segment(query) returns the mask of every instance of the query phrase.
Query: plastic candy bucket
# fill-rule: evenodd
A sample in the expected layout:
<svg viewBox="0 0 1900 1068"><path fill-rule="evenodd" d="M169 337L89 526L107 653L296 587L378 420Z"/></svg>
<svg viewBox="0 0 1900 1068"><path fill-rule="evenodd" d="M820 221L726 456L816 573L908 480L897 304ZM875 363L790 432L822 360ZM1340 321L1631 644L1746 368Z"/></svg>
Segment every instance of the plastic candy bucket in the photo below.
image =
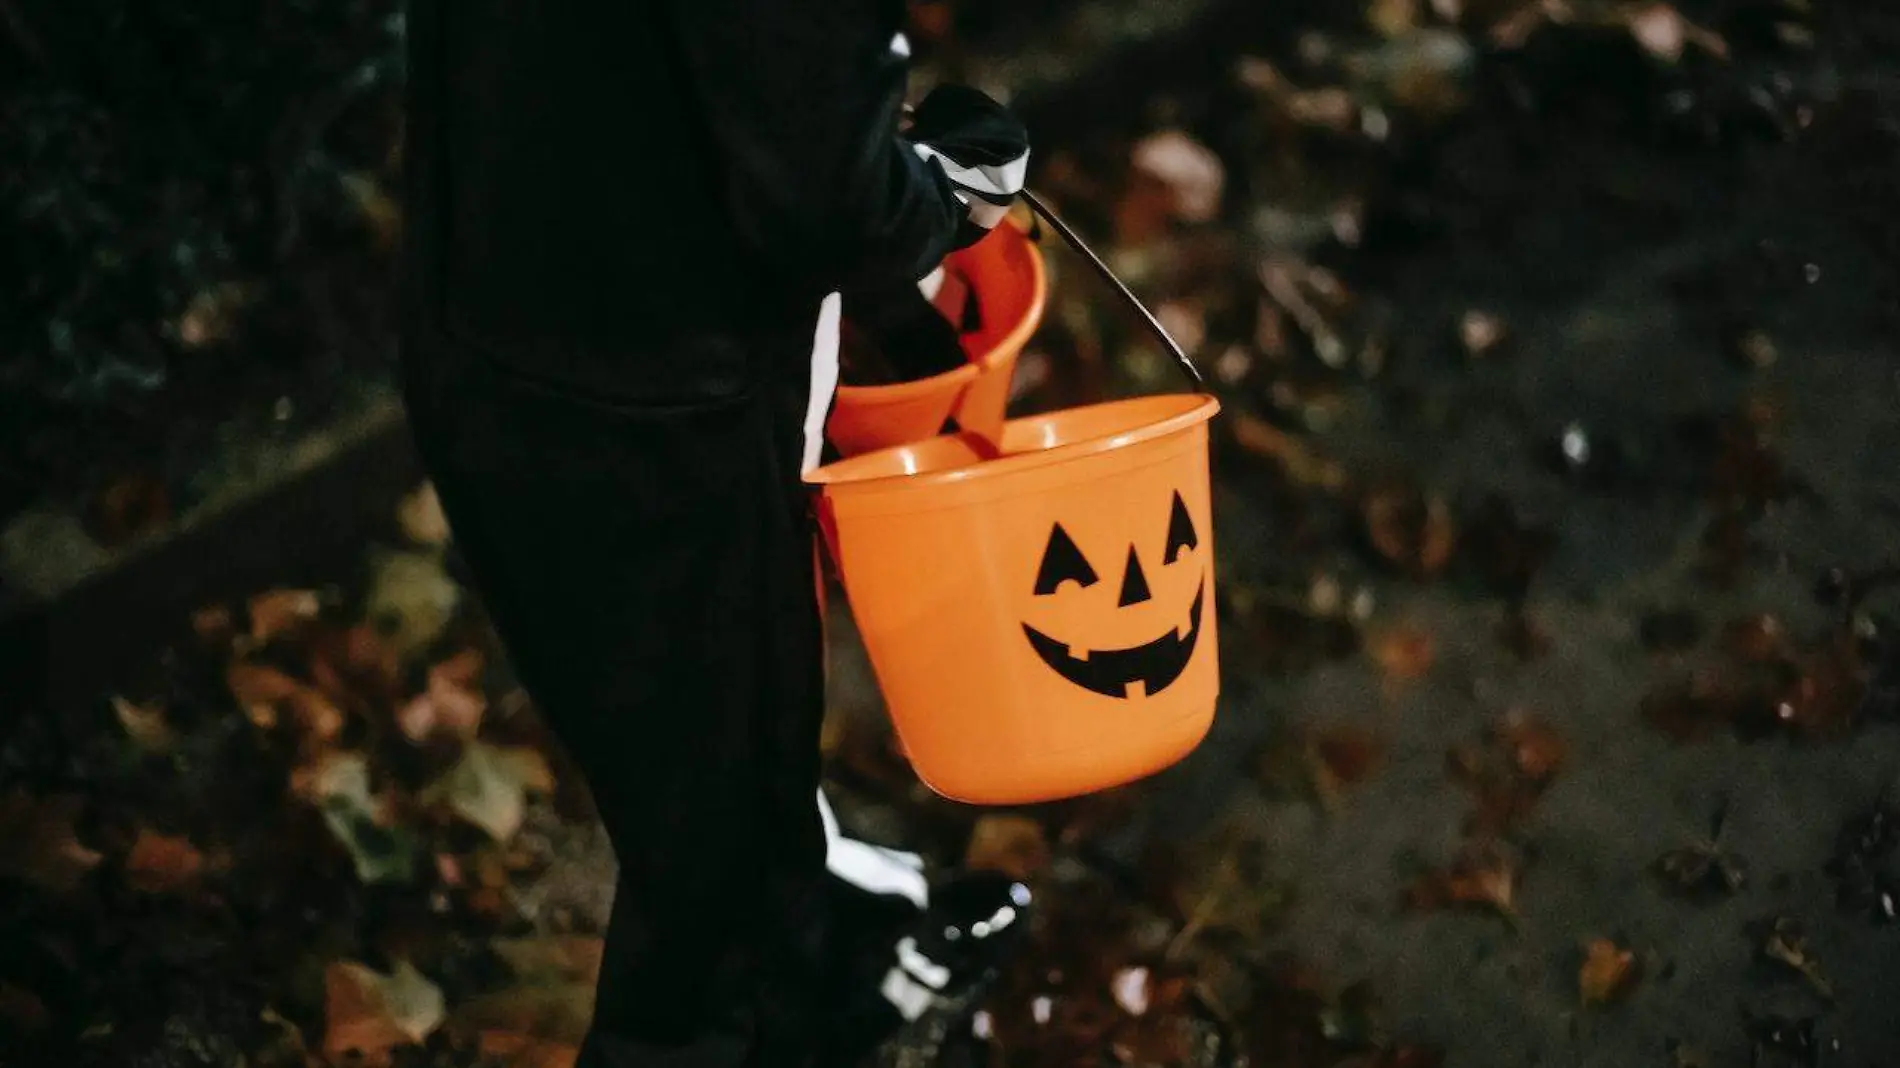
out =
<svg viewBox="0 0 1900 1068"><path fill-rule="evenodd" d="M969 362L949 372L901 384L838 387L825 431L843 457L936 436L954 414L960 426L991 438L1000 431L1016 359L1041 322L1048 285L1040 252L1020 227L1006 222L972 245L947 257L946 268L965 277L980 314L980 328L961 339Z"/></svg>

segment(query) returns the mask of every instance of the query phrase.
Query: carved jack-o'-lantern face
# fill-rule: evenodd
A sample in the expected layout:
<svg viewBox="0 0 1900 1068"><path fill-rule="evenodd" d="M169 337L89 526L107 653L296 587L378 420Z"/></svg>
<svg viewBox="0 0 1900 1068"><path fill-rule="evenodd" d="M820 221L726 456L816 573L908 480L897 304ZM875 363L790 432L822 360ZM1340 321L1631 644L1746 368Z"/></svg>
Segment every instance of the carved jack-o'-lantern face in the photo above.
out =
<svg viewBox="0 0 1900 1068"><path fill-rule="evenodd" d="M1145 566L1137 546L1129 545L1117 582L1107 584L1060 521L1053 526L1037 572L1034 591L1036 602L1067 601L1067 610L1050 614L1049 630L1060 624L1065 630L1056 636L1025 621L1022 625L1029 642L1042 661L1069 683L1112 698L1152 697L1175 682L1187 667L1201 633L1207 586L1196 530L1179 492L1173 495L1164 546ZM1125 615L1158 637L1110 648L1093 642L1083 630L1098 629L1103 634L1125 633L1128 625L1106 625L1106 613Z"/></svg>

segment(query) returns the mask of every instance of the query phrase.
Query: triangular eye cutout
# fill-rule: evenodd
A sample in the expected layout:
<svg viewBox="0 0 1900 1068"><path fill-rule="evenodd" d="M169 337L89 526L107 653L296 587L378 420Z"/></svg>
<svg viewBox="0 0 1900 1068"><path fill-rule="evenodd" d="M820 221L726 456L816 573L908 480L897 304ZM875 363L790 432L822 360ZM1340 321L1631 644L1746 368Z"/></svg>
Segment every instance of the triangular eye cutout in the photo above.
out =
<svg viewBox="0 0 1900 1068"><path fill-rule="evenodd" d="M1164 557L1164 564L1174 564L1184 549L1193 549L1199 547L1195 528L1181 497L1177 491L1173 498L1169 527Z"/></svg>
<svg viewBox="0 0 1900 1068"><path fill-rule="evenodd" d="M1053 594L1064 581L1073 581L1085 588L1097 583L1097 576L1079 549L1060 524L1055 524L1040 565L1034 592L1039 596Z"/></svg>

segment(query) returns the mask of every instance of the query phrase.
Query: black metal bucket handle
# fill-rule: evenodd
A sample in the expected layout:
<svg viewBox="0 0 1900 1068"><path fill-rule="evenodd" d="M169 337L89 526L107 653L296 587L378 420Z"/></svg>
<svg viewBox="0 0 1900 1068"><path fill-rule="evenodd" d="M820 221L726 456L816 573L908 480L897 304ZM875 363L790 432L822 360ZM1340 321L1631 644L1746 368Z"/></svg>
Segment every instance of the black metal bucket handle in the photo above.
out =
<svg viewBox="0 0 1900 1068"><path fill-rule="evenodd" d="M1026 189L1020 195L1038 217L1055 229L1074 250L1090 263L1099 276L1112 286L1145 322L1150 331L1169 352L1198 392L1207 392L1206 382L1187 354L1143 303L1088 246L1078 234L1064 222L1034 193Z"/></svg>

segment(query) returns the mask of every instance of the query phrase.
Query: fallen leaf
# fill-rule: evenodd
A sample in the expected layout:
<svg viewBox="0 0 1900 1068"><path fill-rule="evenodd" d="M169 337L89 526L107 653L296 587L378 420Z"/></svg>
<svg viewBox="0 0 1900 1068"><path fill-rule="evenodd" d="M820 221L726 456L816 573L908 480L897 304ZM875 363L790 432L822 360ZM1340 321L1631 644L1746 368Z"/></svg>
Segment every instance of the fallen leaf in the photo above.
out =
<svg viewBox="0 0 1900 1068"><path fill-rule="evenodd" d="M26 882L49 892L64 893L73 890L103 859L101 854L84 846L78 839L75 825L86 803L78 795L60 795L39 800L18 787L0 803L0 876Z"/></svg>
<svg viewBox="0 0 1900 1068"><path fill-rule="evenodd" d="M441 1025L446 1015L442 991L406 961L399 961L388 976L354 961L333 962L325 971L325 1022L324 1053L333 1059L355 1051L371 1064L387 1064L395 1047L420 1044Z"/></svg>
<svg viewBox="0 0 1900 1068"><path fill-rule="evenodd" d="M425 482L416 489L402 498L398 508L398 522L405 535L414 543L429 546L443 546L453 537L433 482Z"/></svg>
<svg viewBox="0 0 1900 1068"><path fill-rule="evenodd" d="M1022 881L1031 879L1050 863L1050 848L1041 824L1029 817L1010 814L988 814L977 821L965 850L964 865L968 869L1000 871Z"/></svg>
<svg viewBox="0 0 1900 1068"><path fill-rule="evenodd" d="M340 736L345 723L345 716L322 691L273 667L256 662L240 660L227 667L226 680L231 693L255 725L264 730L275 730L282 721L280 713L288 711L297 727L301 741L310 750L320 749Z"/></svg>
<svg viewBox="0 0 1900 1068"><path fill-rule="evenodd" d="M1485 358L1501 350L1509 335L1509 330L1503 319L1493 314L1477 310L1469 310L1460 317L1458 331L1460 343L1469 358L1476 360Z"/></svg>
<svg viewBox="0 0 1900 1068"><path fill-rule="evenodd" d="M136 891L152 894L167 893L185 889L198 880L206 868L206 858L187 838L162 834L142 827L125 861L125 871L128 882Z"/></svg>
<svg viewBox="0 0 1900 1068"><path fill-rule="evenodd" d="M1778 358L1776 347L1770 336L1760 329L1751 329L1734 338L1732 344L1732 357L1746 367L1759 370L1772 366Z"/></svg>
<svg viewBox="0 0 1900 1068"><path fill-rule="evenodd" d="M292 792L317 806L330 830L351 856L358 878L366 884L389 882L407 883L414 878L418 849L414 836L404 828L388 826L382 808L372 793L368 760L361 752L330 752L292 775Z"/></svg>
<svg viewBox="0 0 1900 1068"><path fill-rule="evenodd" d="M241 311L252 300L253 292L251 287L229 282L202 289L194 295L173 327L179 343L187 349L197 349L223 341L229 337Z"/></svg>
<svg viewBox="0 0 1900 1068"><path fill-rule="evenodd" d="M248 610L251 626L251 639L258 644L265 644L280 636L294 632L317 618L321 609L321 603L316 591L279 589L256 595L249 601Z"/></svg>
<svg viewBox="0 0 1900 1068"><path fill-rule="evenodd" d="M1396 628L1376 636L1369 642L1369 651L1390 682L1409 682L1423 677L1429 671L1434 659L1434 642L1430 634L1422 630L1411 628Z"/></svg>
<svg viewBox="0 0 1900 1068"><path fill-rule="evenodd" d="M371 587L366 602L367 613L399 657L406 659L432 643L447 628L460 602L461 590L447 573L439 556L431 553L383 551L374 558Z"/></svg>
<svg viewBox="0 0 1900 1068"><path fill-rule="evenodd" d="M1518 860L1496 842L1467 847L1447 868L1430 871L1419 877L1405 893L1404 903L1412 909L1431 910L1462 906L1487 909L1515 922L1516 916L1514 904L1516 885L1520 872Z"/></svg>
<svg viewBox="0 0 1900 1068"><path fill-rule="evenodd" d="M1668 852L1656 861L1656 870L1668 888L1676 894L1693 899L1705 899L1734 895L1746 881L1747 865L1741 857L1730 854L1709 842L1698 842Z"/></svg>
<svg viewBox="0 0 1900 1068"><path fill-rule="evenodd" d="M1165 130L1146 137L1133 147L1131 163L1134 171L1159 181L1169 192L1171 210L1176 217L1188 222L1208 222L1219 214L1224 182L1224 168L1218 156L1181 130Z"/></svg>
<svg viewBox="0 0 1900 1068"><path fill-rule="evenodd" d="M1796 918L1784 914L1756 923L1754 932L1760 941L1759 952L1764 959L1787 967L1804 977L1821 996L1831 1001L1835 995L1831 982L1826 978L1812 955L1805 930Z"/></svg>
<svg viewBox="0 0 1900 1068"><path fill-rule="evenodd" d="M1634 953L1607 939L1597 938L1587 943L1578 981L1582 1000L1585 1005L1598 1005L1620 1000L1628 994L1640 977L1639 962Z"/></svg>
<svg viewBox="0 0 1900 1068"><path fill-rule="evenodd" d="M1687 40L1687 22L1670 4L1654 3L1639 9L1628 17L1628 27L1635 40L1645 51L1658 58L1672 63L1680 58Z"/></svg>
<svg viewBox="0 0 1900 1068"><path fill-rule="evenodd" d="M1497 731L1497 736L1508 752L1512 764L1518 773L1533 783L1541 785L1548 783L1562 767L1567 748L1561 737L1547 724L1518 709L1514 709L1507 713Z"/></svg>
<svg viewBox="0 0 1900 1068"><path fill-rule="evenodd" d="M1449 507L1443 500L1394 484L1385 484L1369 492L1362 504L1362 516L1370 543L1380 556L1413 578L1428 578L1439 574L1450 559L1457 542L1457 530Z"/></svg>
<svg viewBox="0 0 1900 1068"><path fill-rule="evenodd" d="M176 745L176 736L171 727L162 706L135 704L116 694L110 699L115 716L128 736L138 748L148 753L161 754L169 752Z"/></svg>
<svg viewBox="0 0 1900 1068"><path fill-rule="evenodd" d="M419 798L426 805L443 805L499 842L509 840L521 826L528 794L551 792L554 784L552 771L543 755L534 749L522 747L501 748L481 742L470 742L456 764L440 778L425 788Z"/></svg>
<svg viewBox="0 0 1900 1068"><path fill-rule="evenodd" d="M1131 1016L1140 1016L1147 1012L1150 1004L1151 973L1147 967L1130 967L1117 973L1111 983L1111 993L1117 1005Z"/></svg>
<svg viewBox="0 0 1900 1068"><path fill-rule="evenodd" d="M430 668L426 690L406 704L397 714L398 723L404 734L414 742L421 742L440 732L469 740L477 734L486 705L486 699L480 687L484 658L479 649L468 648Z"/></svg>

